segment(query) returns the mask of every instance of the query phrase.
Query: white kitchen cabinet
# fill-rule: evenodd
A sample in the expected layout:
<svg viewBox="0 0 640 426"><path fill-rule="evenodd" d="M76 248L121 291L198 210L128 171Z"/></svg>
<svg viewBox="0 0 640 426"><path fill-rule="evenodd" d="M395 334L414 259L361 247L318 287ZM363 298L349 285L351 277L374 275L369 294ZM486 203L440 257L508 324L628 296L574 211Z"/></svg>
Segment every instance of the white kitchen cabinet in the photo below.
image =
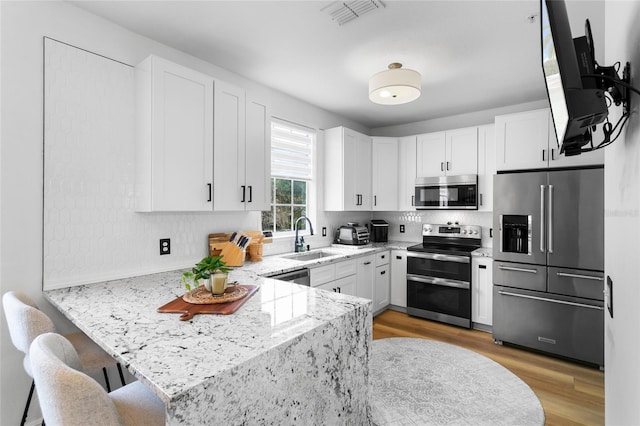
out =
<svg viewBox="0 0 640 426"><path fill-rule="evenodd" d="M213 154L214 78L153 55L151 55L135 67L136 91L136 110L135 173L136 211L211 211L213 207L211 193L213 181Z"/></svg>
<svg viewBox="0 0 640 426"><path fill-rule="evenodd" d="M356 259L347 260L317 267L310 269L310 283L311 287L315 287L331 291L352 295L356 295L357 266Z"/></svg>
<svg viewBox="0 0 640 426"><path fill-rule="evenodd" d="M270 112L267 104L251 97L247 97L243 89L224 82L216 81L215 89L214 140L214 186L213 191L214 211L268 210L270 205Z"/></svg>
<svg viewBox="0 0 640 426"><path fill-rule="evenodd" d="M398 139L385 137L372 137L372 193L373 197L372 210L381 211L394 211L398 210Z"/></svg>
<svg viewBox="0 0 640 426"><path fill-rule="evenodd" d="M410 211L415 210L415 181L417 176L416 167L417 166L416 155L417 151L416 144L417 136L409 136L407 137L399 138L398 143L398 210L403 211Z"/></svg>
<svg viewBox="0 0 640 426"><path fill-rule="evenodd" d="M325 211L356 211L361 210L368 211L372 210L371 179L371 169L372 157L371 138L363 134L344 127L339 127L325 130L324 137L324 182Z"/></svg>
<svg viewBox="0 0 640 426"><path fill-rule="evenodd" d="M390 304L402 308L406 308L407 304L407 287L406 283L407 263L406 250L398 250L391 250L391 277L390 300Z"/></svg>
<svg viewBox="0 0 640 426"><path fill-rule="evenodd" d="M373 298L373 312L376 313L382 312L390 303L390 282L391 278L390 267L390 251L385 251L376 254L375 266L374 300Z"/></svg>
<svg viewBox="0 0 640 426"><path fill-rule="evenodd" d="M493 308L493 259L489 257L478 257L474 256L472 259L472 322L488 326L492 326Z"/></svg>
<svg viewBox="0 0 640 426"><path fill-rule="evenodd" d="M560 155L549 108L535 110L495 117L496 159L497 171L519 170L591 165L604 164L604 154L601 150L570 157Z"/></svg>
<svg viewBox="0 0 640 426"><path fill-rule="evenodd" d="M356 259L357 263L356 295L360 297L372 300L374 299L375 269L375 255L367 255Z"/></svg>
<svg viewBox="0 0 640 426"><path fill-rule="evenodd" d="M417 177L429 177L476 174L478 173L478 131L477 127L466 128L420 135L417 136Z"/></svg>
<svg viewBox="0 0 640 426"><path fill-rule="evenodd" d="M347 277L346 277L323 284L316 287L327 291L331 291L343 294L351 295L356 296L356 275L352 275Z"/></svg>
<svg viewBox="0 0 640 426"><path fill-rule="evenodd" d="M491 124L478 127L478 211L482 211L489 212L493 210L493 177L496 173L495 134L495 125Z"/></svg>

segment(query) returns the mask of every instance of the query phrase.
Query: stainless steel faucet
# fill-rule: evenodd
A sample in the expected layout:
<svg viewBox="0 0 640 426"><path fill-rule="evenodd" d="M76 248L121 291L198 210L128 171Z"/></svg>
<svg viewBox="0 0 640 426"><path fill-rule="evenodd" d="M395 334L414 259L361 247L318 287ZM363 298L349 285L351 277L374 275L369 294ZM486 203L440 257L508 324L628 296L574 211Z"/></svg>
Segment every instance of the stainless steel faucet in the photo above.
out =
<svg viewBox="0 0 640 426"><path fill-rule="evenodd" d="M314 235L313 227L311 222L309 218L305 216L301 216L296 220L294 225L295 235L295 252L298 253L303 246L303 244L299 241L298 232L298 223L303 219L307 221L309 225L310 229L310 235Z"/></svg>

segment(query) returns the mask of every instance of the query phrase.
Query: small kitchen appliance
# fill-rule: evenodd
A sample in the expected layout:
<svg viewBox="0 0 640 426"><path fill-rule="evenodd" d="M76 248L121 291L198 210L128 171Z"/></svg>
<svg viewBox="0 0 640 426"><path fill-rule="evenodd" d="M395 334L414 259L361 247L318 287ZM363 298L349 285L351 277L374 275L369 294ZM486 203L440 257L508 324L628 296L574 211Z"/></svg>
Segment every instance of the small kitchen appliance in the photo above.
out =
<svg viewBox="0 0 640 426"><path fill-rule="evenodd" d="M366 226L363 226L353 222L348 222L347 225L340 226L336 231L334 243L346 245L367 245L370 241L370 233Z"/></svg>
<svg viewBox="0 0 640 426"><path fill-rule="evenodd" d="M423 224L423 243L407 247L407 314L469 328L471 327L471 252L481 247L481 226L465 226L449 222L445 224Z"/></svg>
<svg viewBox="0 0 640 426"><path fill-rule="evenodd" d="M372 242L388 242L388 236L389 224L384 220L374 220L376 219L370 221L370 236Z"/></svg>
<svg viewBox="0 0 640 426"><path fill-rule="evenodd" d="M415 182L415 190L413 203L418 210L478 210L478 175L458 175L456 176L422 177L418 177Z"/></svg>

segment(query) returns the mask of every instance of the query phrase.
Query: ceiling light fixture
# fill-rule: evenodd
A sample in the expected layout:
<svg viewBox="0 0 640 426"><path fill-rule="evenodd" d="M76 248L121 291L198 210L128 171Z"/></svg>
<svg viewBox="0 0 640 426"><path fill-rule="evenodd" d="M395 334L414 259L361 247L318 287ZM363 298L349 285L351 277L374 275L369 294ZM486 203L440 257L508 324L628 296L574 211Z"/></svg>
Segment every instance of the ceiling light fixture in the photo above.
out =
<svg viewBox="0 0 640 426"><path fill-rule="evenodd" d="M413 101L419 97L421 93L421 75L416 71L409 69L402 69L402 64L398 63L391 63L388 67L389 69L378 73L371 77L369 81L369 98L372 102L384 105L395 105L407 103Z"/></svg>

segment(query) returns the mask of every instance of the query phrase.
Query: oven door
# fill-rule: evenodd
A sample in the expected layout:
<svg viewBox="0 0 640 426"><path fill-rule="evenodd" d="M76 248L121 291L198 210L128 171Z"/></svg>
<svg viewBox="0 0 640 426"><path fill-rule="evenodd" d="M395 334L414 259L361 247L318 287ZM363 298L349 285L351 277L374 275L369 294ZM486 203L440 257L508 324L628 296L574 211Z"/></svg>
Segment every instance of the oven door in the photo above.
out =
<svg viewBox="0 0 640 426"><path fill-rule="evenodd" d="M407 314L469 328L471 327L471 277L470 256L435 253L414 252L408 251L407 256Z"/></svg>

